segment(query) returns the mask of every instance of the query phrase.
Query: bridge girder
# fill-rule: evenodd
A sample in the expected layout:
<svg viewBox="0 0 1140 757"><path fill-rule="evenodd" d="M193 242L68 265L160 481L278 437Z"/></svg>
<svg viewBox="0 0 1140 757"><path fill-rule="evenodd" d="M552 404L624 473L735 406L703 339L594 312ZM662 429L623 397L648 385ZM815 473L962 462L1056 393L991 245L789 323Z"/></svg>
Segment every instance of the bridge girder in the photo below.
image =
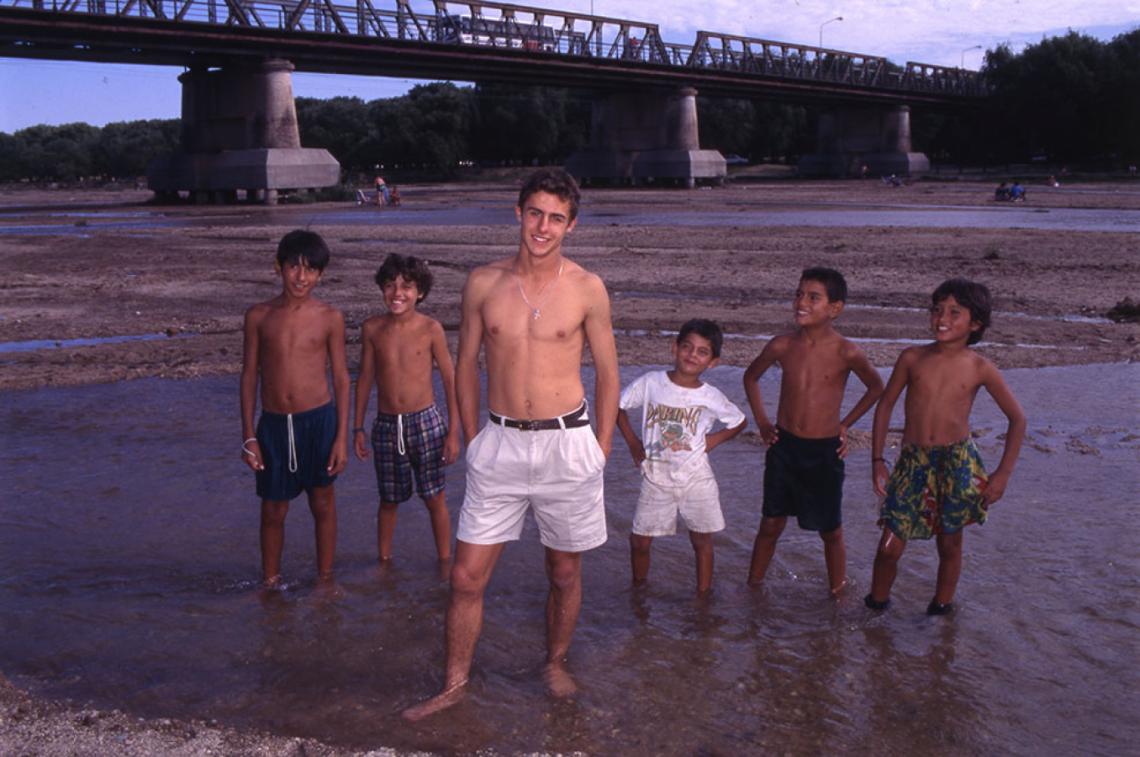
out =
<svg viewBox="0 0 1140 757"><path fill-rule="evenodd" d="M460 17L444 14L457 3L435 0L436 16L415 15L408 0L397 0L395 13L376 10L371 0L356 0L356 6L338 6L331 0L284 0L268 4L260 0L130 0L111 14L34 10L0 4L0 56L203 67L225 66L272 58L287 58L301 71L481 82L494 81L607 90L697 88L702 94L814 103L917 104L935 107L957 107L979 101L978 96L936 88L895 88L883 86L884 59L701 31L693 48L666 44L653 24L490 3L462 3L476 20L484 8L494 7L501 14L493 20L522 39L536 28L553 29L563 35L576 34L588 55L570 55L509 45L449 44L429 40L433 25ZM764 74L756 50L770 59L778 47L787 73L789 61L829 73L830 79ZM930 82L953 82L945 69L907 64ZM268 6L282 9L277 27L269 25L257 10ZM205 6L209 22L177 22L194 9L200 16ZM350 33L345 8L354 8L353 28L371 33ZM577 22L589 21L589 32L572 32ZM304 28L303 18L310 18L309 25L326 25L321 31ZM531 22L516 19L519 12L530 13ZM88 0L88 4L103 4L108 0ZM602 40L603 28L612 38Z"/></svg>

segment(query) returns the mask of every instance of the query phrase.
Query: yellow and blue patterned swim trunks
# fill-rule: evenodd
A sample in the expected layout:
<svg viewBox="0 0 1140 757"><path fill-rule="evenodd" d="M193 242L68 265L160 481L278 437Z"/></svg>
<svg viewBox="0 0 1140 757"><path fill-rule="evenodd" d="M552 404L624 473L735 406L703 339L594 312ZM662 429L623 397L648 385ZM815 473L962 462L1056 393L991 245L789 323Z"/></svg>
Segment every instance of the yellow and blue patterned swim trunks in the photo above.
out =
<svg viewBox="0 0 1140 757"><path fill-rule="evenodd" d="M971 438L953 444L925 447L909 444L903 447L887 484L887 495L880 510L879 525L885 526L903 540L929 539L937 535L954 533L971 523L984 523L988 514L982 503L982 494L988 479L981 457Z"/></svg>

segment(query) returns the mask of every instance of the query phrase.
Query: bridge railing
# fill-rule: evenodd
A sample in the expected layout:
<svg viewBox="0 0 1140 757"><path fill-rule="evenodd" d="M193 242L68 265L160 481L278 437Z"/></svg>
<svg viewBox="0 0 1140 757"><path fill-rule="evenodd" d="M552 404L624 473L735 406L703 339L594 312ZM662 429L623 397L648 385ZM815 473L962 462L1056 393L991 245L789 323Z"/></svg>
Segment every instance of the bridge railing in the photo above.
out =
<svg viewBox="0 0 1140 757"><path fill-rule="evenodd" d="M693 46L663 41L657 24L631 20L475 0L389 0L389 8L379 8L374 0L356 0L352 3L329 0L0 0L0 6L26 8L53 13L145 18L172 22L265 28L279 31L372 37L441 45L517 49L525 53L613 60L622 63L724 71L761 77L819 81L864 88L975 96L986 94L983 79L975 72L911 62L900 68L882 57L699 30Z"/></svg>

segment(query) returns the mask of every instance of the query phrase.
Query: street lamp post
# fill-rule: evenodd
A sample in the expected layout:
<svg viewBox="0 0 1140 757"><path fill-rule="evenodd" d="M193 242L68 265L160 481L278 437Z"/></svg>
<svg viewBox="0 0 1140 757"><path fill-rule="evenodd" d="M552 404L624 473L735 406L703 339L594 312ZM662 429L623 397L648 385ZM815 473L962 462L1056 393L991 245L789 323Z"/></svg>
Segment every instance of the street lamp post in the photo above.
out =
<svg viewBox="0 0 1140 757"><path fill-rule="evenodd" d="M843 21L843 16L836 16L836 17L829 19L825 21L819 25L819 47L822 48L823 46L823 27L830 23L837 21Z"/></svg>
<svg viewBox="0 0 1140 757"><path fill-rule="evenodd" d="M961 52L960 68L964 68L964 56L965 52L974 50L978 50L983 49L983 45L979 44L963 49Z"/></svg>

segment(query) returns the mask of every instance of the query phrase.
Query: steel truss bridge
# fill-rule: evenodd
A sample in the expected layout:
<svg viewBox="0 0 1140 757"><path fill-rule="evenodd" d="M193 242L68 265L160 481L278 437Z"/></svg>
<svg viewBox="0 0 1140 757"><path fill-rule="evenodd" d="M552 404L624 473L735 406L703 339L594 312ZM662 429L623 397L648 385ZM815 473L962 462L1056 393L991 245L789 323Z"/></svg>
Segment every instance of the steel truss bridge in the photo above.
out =
<svg viewBox="0 0 1140 757"><path fill-rule="evenodd" d="M911 62L899 67L883 57L700 30L692 44L667 43L653 23L490 2L451 2L442 0L201 0L0 0L0 56L215 68L272 58L288 59L301 71L476 81L498 81L603 89L695 87L705 95L772 98L803 102L956 105L986 96L986 84L976 72Z"/></svg>

